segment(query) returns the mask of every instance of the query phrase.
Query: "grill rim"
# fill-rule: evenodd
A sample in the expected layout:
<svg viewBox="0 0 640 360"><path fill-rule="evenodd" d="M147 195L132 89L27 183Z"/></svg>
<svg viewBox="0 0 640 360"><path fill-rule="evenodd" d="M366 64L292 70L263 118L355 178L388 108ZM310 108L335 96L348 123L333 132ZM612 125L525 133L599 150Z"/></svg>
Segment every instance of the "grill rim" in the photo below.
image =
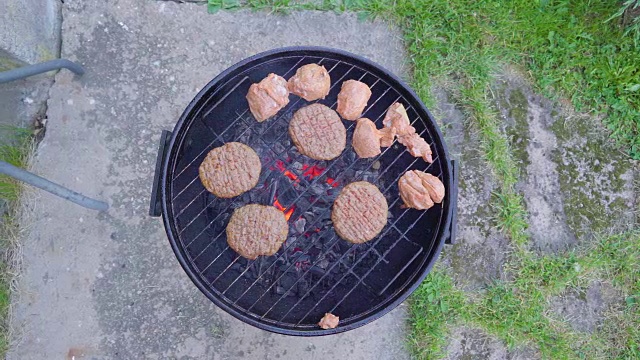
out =
<svg viewBox="0 0 640 360"><path fill-rule="evenodd" d="M355 329L378 319L390 312L409 297L424 280L433 267L441 252L445 242L452 242L455 225L455 213L457 202L457 183L454 179L454 163L450 161L449 154L444 138L434 117L414 91L397 76L375 62L355 54L339 49L315 46L293 46L273 49L253 55L236 63L220 73L201 89L185 109L176 124L164 148L165 152L160 169L160 181L159 186L161 198L161 212L166 233L173 251L183 269L199 290L216 305L239 320L264 330L285 335L302 336L318 336L335 334ZM387 296L387 300L380 303L372 313L357 321L332 329L302 330L285 328L262 321L251 313L240 311L224 302L221 295L216 294L200 277L190 263L183 247L177 237L177 230L173 224L174 220L169 193L172 180L169 169L179 152L178 146L184 139L178 139L178 134L187 130L185 123L191 121L192 113L197 109L199 104L212 88L225 84L222 80L252 62L290 56L306 56L310 53L329 53L336 56L358 61L369 67L375 68L384 75L383 79L401 91L405 91L418 105L416 109L424 112L435 131L432 135L436 139L436 146L440 146L444 157L441 161L444 182L449 194L442 203L443 209L438 231L428 253L421 262L418 268L396 292Z"/></svg>

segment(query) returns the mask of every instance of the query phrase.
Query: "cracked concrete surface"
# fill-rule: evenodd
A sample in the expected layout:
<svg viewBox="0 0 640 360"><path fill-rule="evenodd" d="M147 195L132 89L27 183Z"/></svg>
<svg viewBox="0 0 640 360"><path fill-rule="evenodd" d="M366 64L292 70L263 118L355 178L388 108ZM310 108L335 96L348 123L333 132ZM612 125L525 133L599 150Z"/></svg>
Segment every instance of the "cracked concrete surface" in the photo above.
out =
<svg viewBox="0 0 640 360"><path fill-rule="evenodd" d="M447 360L461 359L462 360L482 359L495 360L526 360L539 358L539 354L530 348L508 349L505 344L481 330L464 326L460 326L453 329L450 337L450 341L447 348Z"/></svg>
<svg viewBox="0 0 640 360"><path fill-rule="evenodd" d="M221 71L245 57L275 47L304 44L338 47L371 58L398 74L405 74L404 52L398 31L381 22L359 22L355 15L309 12L284 17L246 11L207 14L205 6L147 1L66 1L63 6L63 35L62 56L81 63L88 72L80 79L65 71L58 74L48 102L49 127L34 162L33 171L87 195L107 200L112 207L105 213L95 213L43 193L30 205L30 233L24 241L24 269L14 301L13 316L17 335L8 354L8 359L164 359L307 358L398 359L409 358L404 348L404 305L370 325L344 334L318 338L287 337L268 333L244 324L221 311L193 286L173 255L160 220L146 215L159 137L162 129L172 129L182 111L200 88Z"/></svg>

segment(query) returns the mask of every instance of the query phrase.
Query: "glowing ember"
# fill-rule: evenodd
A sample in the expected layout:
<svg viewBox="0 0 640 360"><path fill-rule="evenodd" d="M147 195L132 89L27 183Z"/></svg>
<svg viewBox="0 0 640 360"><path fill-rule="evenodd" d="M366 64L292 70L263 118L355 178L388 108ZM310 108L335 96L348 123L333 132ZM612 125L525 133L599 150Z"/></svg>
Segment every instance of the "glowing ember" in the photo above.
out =
<svg viewBox="0 0 640 360"><path fill-rule="evenodd" d="M290 179L297 183L299 181L297 176L293 173L286 169L286 168L283 161L279 160L277 160L276 163L277 168L286 176Z"/></svg>
<svg viewBox="0 0 640 360"><path fill-rule="evenodd" d="M321 175L325 169L316 165L311 166L304 164L302 170L304 171L303 174L304 177L309 177L309 181L316 177Z"/></svg>
<svg viewBox="0 0 640 360"><path fill-rule="evenodd" d="M334 179L327 177L327 183L333 187L334 187L334 188L339 186L339 183Z"/></svg>
<svg viewBox="0 0 640 360"><path fill-rule="evenodd" d="M274 197L274 201L273 205L279 210L283 212L287 221L289 220L293 213L295 209L296 208L292 206L291 208L287 209L283 206L280 203L277 198Z"/></svg>
<svg viewBox="0 0 640 360"><path fill-rule="evenodd" d="M292 215L294 211L294 208L293 207L289 209L290 210L285 211L285 217L287 221L289 220Z"/></svg>

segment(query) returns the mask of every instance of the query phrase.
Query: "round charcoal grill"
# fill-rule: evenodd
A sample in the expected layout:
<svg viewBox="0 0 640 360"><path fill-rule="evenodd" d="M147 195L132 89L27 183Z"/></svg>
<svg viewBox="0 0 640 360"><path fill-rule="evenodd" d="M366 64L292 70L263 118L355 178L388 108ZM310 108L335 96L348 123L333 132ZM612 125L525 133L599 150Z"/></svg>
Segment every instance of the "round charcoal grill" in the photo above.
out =
<svg viewBox="0 0 640 360"><path fill-rule="evenodd" d="M154 216L162 216L170 243L181 265L198 288L214 303L240 320L266 330L289 335L326 335L354 329L382 316L406 299L425 277L436 260L444 243L454 239L457 187L453 162L450 162L443 138L433 118L414 92L388 71L370 61L344 51L315 47L293 47L268 51L239 62L212 80L187 107L172 133L163 132L157 164L150 213ZM374 159L357 159L350 143L356 122L346 121L348 143L345 151L336 159L329 161L316 161L299 154L288 136L288 124L294 112L310 103L292 94L290 103L273 118L260 124L251 116L245 96L250 86L273 72L288 79L297 68L308 63L320 63L330 72L332 86L329 95L319 102L334 109L341 84L347 79L357 79L369 85L372 95L363 115L381 127L387 108L397 100L404 104L414 127L431 145L434 161L432 165L413 157L397 141ZM331 206L339 192L346 184L361 180L370 181L381 190L389 203L389 220L381 234L367 243L354 245L337 237L330 220ZM225 229L233 210L249 203L273 205L285 213L289 223L289 237L276 254L251 261L241 257L227 246ZM208 151L230 141L239 141L252 147L260 155L262 170L258 185L247 193L231 199L220 199L207 192L199 180L198 168ZM398 192L397 180L409 169L426 171L440 178L448 191L443 202L426 211L403 208ZM340 324L336 329L323 330L316 325L327 311L340 317Z"/></svg>

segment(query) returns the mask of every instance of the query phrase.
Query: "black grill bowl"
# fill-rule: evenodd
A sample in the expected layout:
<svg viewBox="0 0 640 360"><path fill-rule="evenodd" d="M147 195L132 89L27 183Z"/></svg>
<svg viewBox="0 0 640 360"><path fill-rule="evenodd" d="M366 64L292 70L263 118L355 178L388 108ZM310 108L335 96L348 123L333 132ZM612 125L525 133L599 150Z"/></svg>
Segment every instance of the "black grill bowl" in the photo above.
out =
<svg viewBox="0 0 640 360"><path fill-rule="evenodd" d="M437 259L445 242L455 240L457 185L455 164L450 160L442 135L433 117L413 91L393 74L367 59L339 50L316 47L291 47L268 51L241 61L216 77L189 104L172 132L163 131L152 192L150 215L162 216L170 243L181 265L196 286L215 304L242 321L265 330L288 335L311 336L333 334L357 328L386 314L407 298L424 279ZM363 116L372 119L380 128L388 106L397 100L404 104L414 127L431 145L434 161L432 165L414 158L397 142L375 159L357 159L350 144L355 122L344 121L348 136L347 147L340 157L331 161L315 161L300 155L290 141L287 131L288 123L295 111L310 103L291 94L289 104L274 118L262 123L256 122L249 111L245 96L250 85L273 73L289 79L297 68L308 63L320 63L330 72L332 83L330 94L319 102L335 109L337 96L342 82L349 79L361 80L371 86L372 96ZM227 246L225 228L233 209L249 203L276 204L290 217L289 238L275 255L251 261L241 257ZM344 185L359 180L370 181L380 188L389 203L389 220L381 234L365 244L353 245L337 237L330 221L331 204ZM218 199L205 190L198 177L198 168L208 151L231 141L240 141L252 147L262 159L262 173L257 187L234 199ZM443 202L426 211L402 208L397 185L398 178L409 169L426 171L440 178L447 191ZM340 324L336 329L323 330L316 324L327 311L339 316Z"/></svg>

